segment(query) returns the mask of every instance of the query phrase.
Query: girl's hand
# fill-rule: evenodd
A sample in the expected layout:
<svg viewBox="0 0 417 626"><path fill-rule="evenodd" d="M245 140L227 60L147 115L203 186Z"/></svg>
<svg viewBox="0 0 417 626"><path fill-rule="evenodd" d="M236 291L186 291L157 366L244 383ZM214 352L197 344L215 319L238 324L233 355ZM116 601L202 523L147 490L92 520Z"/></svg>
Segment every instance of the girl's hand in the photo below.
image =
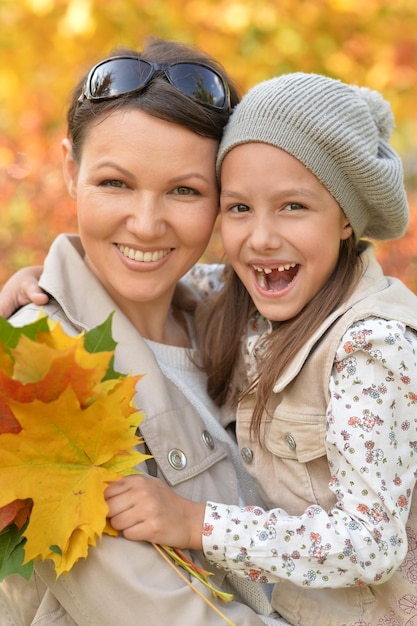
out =
<svg viewBox="0 0 417 626"><path fill-rule="evenodd" d="M193 502L177 494L169 487L159 479L143 476L133 475L121 479L110 484L104 493L109 509L108 517L113 528L122 532L125 538L132 540L143 541L184 549L202 550L202 531L205 509L205 504Z"/></svg>
<svg viewBox="0 0 417 626"><path fill-rule="evenodd" d="M42 266L34 266L21 269L10 277L3 287L0 293L0 316L7 318L11 316L17 309L31 302L39 306L46 304L49 298L38 285L38 281L43 269Z"/></svg>

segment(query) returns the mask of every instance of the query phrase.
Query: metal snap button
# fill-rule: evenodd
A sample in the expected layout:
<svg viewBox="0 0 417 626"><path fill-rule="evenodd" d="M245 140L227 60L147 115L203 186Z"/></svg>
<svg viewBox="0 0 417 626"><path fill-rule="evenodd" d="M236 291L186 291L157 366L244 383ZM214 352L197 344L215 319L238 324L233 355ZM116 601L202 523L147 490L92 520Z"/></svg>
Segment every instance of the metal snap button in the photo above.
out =
<svg viewBox="0 0 417 626"><path fill-rule="evenodd" d="M287 433L285 436L285 440L289 449L293 451L296 449L296 441L292 434L291 433Z"/></svg>
<svg viewBox="0 0 417 626"><path fill-rule="evenodd" d="M202 439L205 445L211 450L213 450L215 446L215 444L213 438L210 433L206 430L205 429L202 433Z"/></svg>
<svg viewBox="0 0 417 626"><path fill-rule="evenodd" d="M245 447L241 449L241 456L244 462L247 463L251 463L253 460L254 453L253 452L250 448L246 447Z"/></svg>
<svg viewBox="0 0 417 626"><path fill-rule="evenodd" d="M180 470L184 469L187 463L186 456L182 450L178 449L171 449L168 453L167 458L168 456L168 461L172 468L176 470Z"/></svg>

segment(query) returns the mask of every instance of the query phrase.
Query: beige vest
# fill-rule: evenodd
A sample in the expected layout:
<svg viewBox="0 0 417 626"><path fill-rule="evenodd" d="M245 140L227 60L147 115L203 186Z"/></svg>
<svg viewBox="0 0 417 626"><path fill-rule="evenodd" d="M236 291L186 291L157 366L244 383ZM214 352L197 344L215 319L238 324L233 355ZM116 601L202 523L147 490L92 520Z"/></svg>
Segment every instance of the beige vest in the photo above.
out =
<svg viewBox="0 0 417 626"><path fill-rule="evenodd" d="M310 504L317 504L328 511L335 505L335 497L328 487L330 476L325 447L326 409L330 398L328 386L336 350L344 333L355 321L372 316L399 320L417 331L417 297L399 281L384 277L379 266L372 258L372 249L368 249L364 259L369 265L352 297L332 314L305 345L276 385L270 403L270 417L265 417L262 433L264 449L248 434L253 405L253 396L247 396L238 409L238 442L244 459L248 459L247 470L256 477L265 477L265 490L260 479L259 486L264 499L270 507L282 507L291 515L301 515ZM409 619L417 615L417 499L413 498L408 527L409 549L404 563L388 582L380 585L337 589L305 589L285 580L275 586L273 598L274 608L293 624L329 626L397 626L416 623Z"/></svg>

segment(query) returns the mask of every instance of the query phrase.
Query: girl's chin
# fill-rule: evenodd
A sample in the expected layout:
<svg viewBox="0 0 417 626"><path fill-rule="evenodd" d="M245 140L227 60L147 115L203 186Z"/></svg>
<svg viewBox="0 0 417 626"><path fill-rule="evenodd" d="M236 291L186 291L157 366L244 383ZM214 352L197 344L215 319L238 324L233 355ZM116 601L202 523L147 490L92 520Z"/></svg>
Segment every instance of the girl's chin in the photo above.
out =
<svg viewBox="0 0 417 626"><path fill-rule="evenodd" d="M275 298L270 296L267 298L254 297L252 293L252 300L258 312L264 317L272 322L283 322L291 319L297 315L303 307L303 305L298 303L285 302L282 298Z"/></svg>

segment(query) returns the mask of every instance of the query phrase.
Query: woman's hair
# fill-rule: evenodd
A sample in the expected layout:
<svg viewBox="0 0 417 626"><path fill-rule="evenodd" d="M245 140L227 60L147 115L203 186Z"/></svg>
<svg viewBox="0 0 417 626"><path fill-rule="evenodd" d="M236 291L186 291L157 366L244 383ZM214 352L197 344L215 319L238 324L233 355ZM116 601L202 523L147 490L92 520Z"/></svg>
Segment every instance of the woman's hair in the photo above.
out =
<svg viewBox="0 0 417 626"><path fill-rule="evenodd" d="M266 342L256 380L242 387L241 339L245 332L251 315L256 312L252 299L237 275L230 266L226 267L224 288L215 296L209 304L205 303L197 311L198 327L202 331L199 340L202 355L202 365L208 376L208 392L215 403L221 406L227 402L235 405L241 397L250 391L255 390L255 407L252 418L251 431L259 437L261 420L275 384L293 358L324 320L342 303L346 300L358 281L362 266L360 256L361 244L356 245L353 236L341 243L338 262L331 276L322 288L300 313L293 318L283 322L273 323L273 329Z"/></svg>
<svg viewBox="0 0 417 626"><path fill-rule="evenodd" d="M161 71L156 73L142 91L131 94L127 94L113 99L90 102L87 98L79 102L87 76L83 77L73 91L67 115L68 136L72 141L74 159L79 160L86 133L91 124L104 114L110 114L113 110L123 108L137 109L155 117L177 124L199 135L220 141L224 127L228 120L230 111L211 108L189 98L170 84ZM113 50L109 56L129 55L159 63L186 62L203 63L216 70L223 78L230 90L230 99L232 108L239 102L239 95L237 89L221 65L214 59L196 48L151 37L146 39L142 53L122 47Z"/></svg>

